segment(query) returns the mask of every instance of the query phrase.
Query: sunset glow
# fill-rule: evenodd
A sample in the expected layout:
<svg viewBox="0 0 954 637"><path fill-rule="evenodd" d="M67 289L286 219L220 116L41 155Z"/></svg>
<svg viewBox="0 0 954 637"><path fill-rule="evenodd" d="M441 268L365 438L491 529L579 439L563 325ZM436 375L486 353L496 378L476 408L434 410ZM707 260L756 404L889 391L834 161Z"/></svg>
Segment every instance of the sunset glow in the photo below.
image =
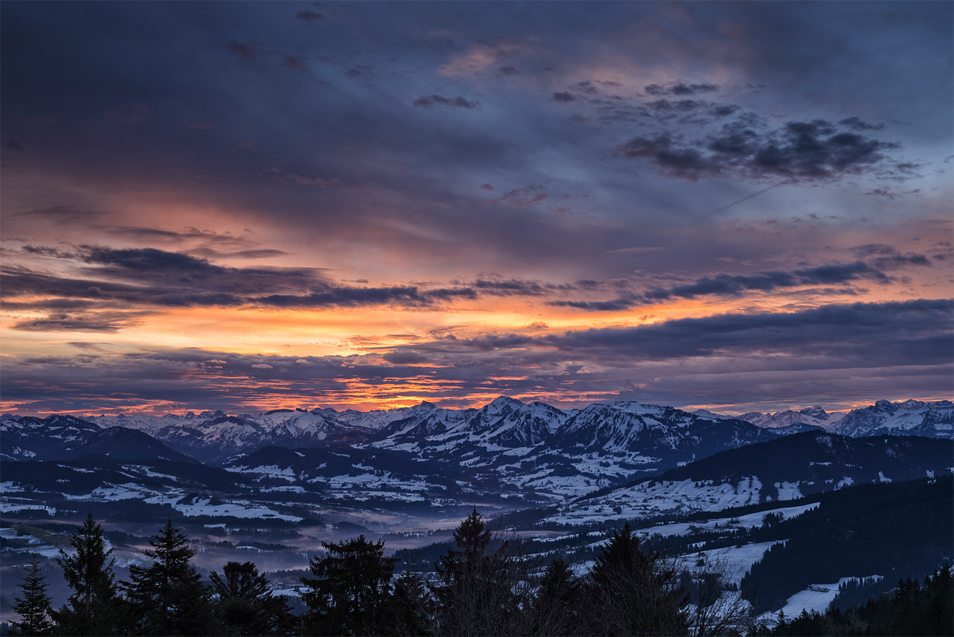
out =
<svg viewBox="0 0 954 637"><path fill-rule="evenodd" d="M151 412L215 409L254 412L284 407L382 409L429 401L450 407L483 405L499 395L566 406L618 399L739 412L819 405L838 411L885 399L949 399L954 395L952 143L952 5L948 3L320 3L10 3L2 4L2 409L25 414Z"/></svg>

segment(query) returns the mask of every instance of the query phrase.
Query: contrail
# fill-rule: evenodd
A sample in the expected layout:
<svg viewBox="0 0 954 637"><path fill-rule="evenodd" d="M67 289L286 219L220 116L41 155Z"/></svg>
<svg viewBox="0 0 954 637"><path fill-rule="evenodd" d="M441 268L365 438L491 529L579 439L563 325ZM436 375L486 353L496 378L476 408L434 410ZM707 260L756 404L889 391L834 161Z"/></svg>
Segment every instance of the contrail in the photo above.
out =
<svg viewBox="0 0 954 637"><path fill-rule="evenodd" d="M750 195L729 204L700 217L700 219L705 219L724 211L734 206L753 198L777 187L783 185L793 183L792 180L787 179L782 181Z"/></svg>

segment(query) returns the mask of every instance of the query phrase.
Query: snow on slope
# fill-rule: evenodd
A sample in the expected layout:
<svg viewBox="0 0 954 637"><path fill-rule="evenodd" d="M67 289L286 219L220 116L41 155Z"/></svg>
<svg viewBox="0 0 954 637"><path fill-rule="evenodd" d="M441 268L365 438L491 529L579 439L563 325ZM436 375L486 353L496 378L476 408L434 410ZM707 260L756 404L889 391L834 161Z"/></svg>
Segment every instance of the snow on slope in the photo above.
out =
<svg viewBox="0 0 954 637"><path fill-rule="evenodd" d="M858 437L873 435L912 435L951 439L954 435L954 403L946 400L932 402L911 400L893 403L886 400L880 400L875 405L852 410L845 414L829 413L817 406L802 409L797 411L791 410L773 413L750 412L737 417L760 427L772 429L791 428L800 425L816 426L845 436ZM694 414L708 418L728 419L732 416L716 414L706 410L697 410Z"/></svg>
<svg viewBox="0 0 954 637"><path fill-rule="evenodd" d="M615 490L604 496L589 498L561 505L556 513L545 520L554 522L573 524L584 524L600 520L623 520L633 518L651 517L666 514L686 514L701 511L718 511L727 508L759 503L762 484L753 476L734 485L727 483L717 484L712 481L695 482L691 480L675 481L645 482L629 487Z"/></svg>

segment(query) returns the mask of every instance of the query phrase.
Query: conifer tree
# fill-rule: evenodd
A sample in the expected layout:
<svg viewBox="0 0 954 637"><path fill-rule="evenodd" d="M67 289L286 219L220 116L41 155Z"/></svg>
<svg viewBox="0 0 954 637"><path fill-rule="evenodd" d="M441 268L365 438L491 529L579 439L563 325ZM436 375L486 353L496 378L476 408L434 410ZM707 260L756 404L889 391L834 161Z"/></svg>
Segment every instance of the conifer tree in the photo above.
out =
<svg viewBox="0 0 954 637"><path fill-rule="evenodd" d="M490 529L483 522L481 514L474 510L454 531L455 548L449 548L435 566L441 583L433 589L439 605L433 630L439 634L468 635L493 635L526 634L529 629L526 623L527 617L521 606L529 601L529 573L525 563L514 558L512 542L494 537Z"/></svg>
<svg viewBox="0 0 954 637"><path fill-rule="evenodd" d="M564 558L556 558L548 566L541 580L540 585L531 607L532 618L531 623L531 634L536 635L578 635L582 629L581 621L582 603L582 585L571 569L569 564Z"/></svg>
<svg viewBox="0 0 954 637"><path fill-rule="evenodd" d="M251 562L241 563L230 561L223 568L222 575L214 571L209 575L213 591L217 598L214 602L216 614L226 634L231 635L284 635L295 634L297 628L296 621L284 597L272 595L267 578L258 572L257 567Z"/></svg>
<svg viewBox="0 0 954 637"><path fill-rule="evenodd" d="M420 575L406 569L394 583L395 627L395 635L422 635L427 633L435 610L434 601Z"/></svg>
<svg viewBox="0 0 954 637"><path fill-rule="evenodd" d="M13 609L20 617L20 621L11 622L12 627L22 635L48 635L52 633L53 624L50 619L51 605L51 599L46 591L47 585L41 572L38 557L34 554L28 567L27 572L20 584L21 596L16 598Z"/></svg>
<svg viewBox="0 0 954 637"><path fill-rule="evenodd" d="M187 538L179 529L174 527L170 518L167 523L150 542L152 549L143 552L154 561L149 567L130 566L131 582L125 585L128 602L127 606L126 631L139 635L209 635L217 632L210 600L210 592L201 580L201 576L189 562L196 552L189 547Z"/></svg>
<svg viewBox="0 0 954 637"><path fill-rule="evenodd" d="M396 559L384 556L384 541L370 542L362 534L359 538L333 544L322 542L326 556L311 558L309 566L313 577L302 577L301 582L312 589L301 596L309 609L304 619L304 633L314 635L341 635L345 634L366 635L389 634L394 633L395 609L390 582Z"/></svg>
<svg viewBox="0 0 954 637"><path fill-rule="evenodd" d="M597 556L587 582L587 616L588 632L595 634L679 635L689 634L684 609L688 602L686 592L676 587L676 570L665 563L654 553L641 551L638 539L627 524L622 531L613 531L609 541Z"/></svg>
<svg viewBox="0 0 954 637"><path fill-rule="evenodd" d="M67 583L73 591L64 607L52 613L60 632L70 635L114 635L118 628L121 601L114 581L112 549L107 549L101 526L97 524L90 513L84 522L71 537L71 545L75 552L71 555L62 548L57 559Z"/></svg>

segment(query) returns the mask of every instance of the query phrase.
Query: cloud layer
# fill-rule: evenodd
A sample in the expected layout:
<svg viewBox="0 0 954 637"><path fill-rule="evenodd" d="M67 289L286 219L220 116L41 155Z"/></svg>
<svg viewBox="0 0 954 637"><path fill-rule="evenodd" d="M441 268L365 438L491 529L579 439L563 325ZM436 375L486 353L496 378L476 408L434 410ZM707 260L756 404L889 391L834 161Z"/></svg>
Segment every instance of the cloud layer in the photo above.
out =
<svg viewBox="0 0 954 637"><path fill-rule="evenodd" d="M814 391L843 406L867 399L947 396L945 363L929 353L950 338L936 323L951 295L954 72L951 4L897 3L608 3L500 4L491 12L469 3L1 3L0 10L0 103L3 385L0 401L9 409L161 409L233 405L250 410L301 401L366 407L407 404L426 398L473 405L495 393L572 402L618 397L681 404L759 404L777 408L820 402Z"/></svg>

